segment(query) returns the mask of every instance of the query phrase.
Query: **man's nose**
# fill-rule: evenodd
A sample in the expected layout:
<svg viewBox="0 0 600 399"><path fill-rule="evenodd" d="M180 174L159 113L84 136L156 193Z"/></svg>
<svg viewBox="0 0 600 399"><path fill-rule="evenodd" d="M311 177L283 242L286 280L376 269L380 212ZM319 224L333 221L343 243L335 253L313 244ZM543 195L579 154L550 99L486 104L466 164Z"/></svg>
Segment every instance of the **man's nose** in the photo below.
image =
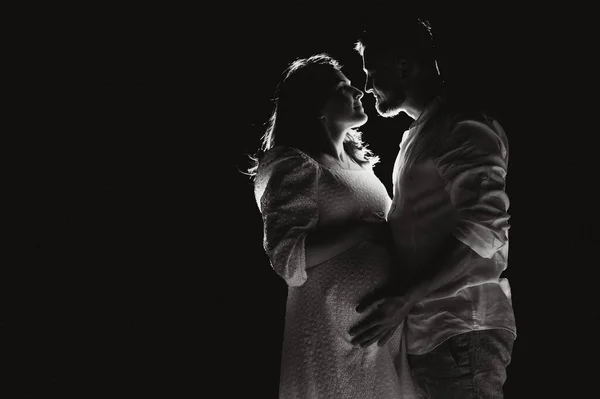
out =
<svg viewBox="0 0 600 399"><path fill-rule="evenodd" d="M373 93L373 89L372 80L369 78L367 78L365 84L364 91L367 93Z"/></svg>

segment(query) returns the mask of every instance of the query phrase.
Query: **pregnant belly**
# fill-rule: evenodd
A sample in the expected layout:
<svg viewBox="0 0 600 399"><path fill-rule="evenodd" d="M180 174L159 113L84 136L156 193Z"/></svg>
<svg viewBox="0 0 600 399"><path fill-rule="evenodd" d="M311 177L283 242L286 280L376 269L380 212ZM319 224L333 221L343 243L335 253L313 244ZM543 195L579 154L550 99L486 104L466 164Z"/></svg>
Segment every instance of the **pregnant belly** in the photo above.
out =
<svg viewBox="0 0 600 399"><path fill-rule="evenodd" d="M322 303L323 310L332 326L345 331L362 319L369 313L368 311L362 314L357 313L355 309L359 302L368 295L390 282L392 267L396 267L390 254L384 246L371 241L364 241L328 261L308 270L308 278L304 288L312 290L312 299Z"/></svg>

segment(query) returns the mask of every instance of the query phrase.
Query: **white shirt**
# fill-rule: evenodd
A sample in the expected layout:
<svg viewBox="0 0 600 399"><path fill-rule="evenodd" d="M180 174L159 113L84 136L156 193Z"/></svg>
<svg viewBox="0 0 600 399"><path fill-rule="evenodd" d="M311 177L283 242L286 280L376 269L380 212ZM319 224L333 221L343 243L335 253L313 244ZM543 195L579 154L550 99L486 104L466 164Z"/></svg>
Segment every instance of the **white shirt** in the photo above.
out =
<svg viewBox="0 0 600 399"><path fill-rule="evenodd" d="M408 353L419 354L428 352L447 339L462 332L494 328L508 329L516 335L516 328L508 280L500 277L507 266L508 253L509 201L505 189L508 159L508 139L499 123L480 113L459 111L439 97L430 103L421 115L404 134L393 170L393 201L388 217L396 248L403 260L402 266L414 271L426 262L452 235L465 245L440 265L446 270L454 268L460 272L454 280L436 284L427 297L416 305L408 317Z"/></svg>

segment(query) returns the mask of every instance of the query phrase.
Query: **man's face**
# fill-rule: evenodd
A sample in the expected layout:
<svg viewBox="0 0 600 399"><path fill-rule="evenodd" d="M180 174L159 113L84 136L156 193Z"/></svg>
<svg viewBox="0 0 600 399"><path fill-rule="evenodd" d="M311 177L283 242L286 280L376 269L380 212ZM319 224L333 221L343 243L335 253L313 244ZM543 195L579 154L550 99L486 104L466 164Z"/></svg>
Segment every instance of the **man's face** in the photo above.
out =
<svg viewBox="0 0 600 399"><path fill-rule="evenodd" d="M367 48L365 48L362 55L363 65L363 69L366 75L365 92L372 94L376 99L375 107L378 113L384 117L393 117L399 114L406 99L406 95L401 70L398 65L398 56L390 54L371 54Z"/></svg>

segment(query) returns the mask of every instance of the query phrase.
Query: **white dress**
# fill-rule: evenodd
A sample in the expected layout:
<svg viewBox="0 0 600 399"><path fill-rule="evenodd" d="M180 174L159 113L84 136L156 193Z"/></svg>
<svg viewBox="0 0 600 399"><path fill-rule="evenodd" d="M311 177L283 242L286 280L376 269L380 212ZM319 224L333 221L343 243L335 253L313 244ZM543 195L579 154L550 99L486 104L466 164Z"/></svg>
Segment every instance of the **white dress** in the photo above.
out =
<svg viewBox="0 0 600 399"><path fill-rule="evenodd" d="M255 196L263 218L264 232L264 246L273 268L288 283L288 292L280 377L280 399L376 399L417 398L407 362L403 337L404 325L400 326L386 345L380 348L376 343L364 349L351 344L348 330L368 315L370 311L360 314L354 309L363 297L386 283L390 277L393 260L385 246L367 236L348 249L315 266L307 268L305 260L305 238L309 232L318 231L341 223L349 229L358 223L383 226L391 201L385 187L368 165L358 170L324 166L300 151L289 147L276 147L267 152L259 166L255 182ZM357 229L357 237L364 235Z"/></svg>

